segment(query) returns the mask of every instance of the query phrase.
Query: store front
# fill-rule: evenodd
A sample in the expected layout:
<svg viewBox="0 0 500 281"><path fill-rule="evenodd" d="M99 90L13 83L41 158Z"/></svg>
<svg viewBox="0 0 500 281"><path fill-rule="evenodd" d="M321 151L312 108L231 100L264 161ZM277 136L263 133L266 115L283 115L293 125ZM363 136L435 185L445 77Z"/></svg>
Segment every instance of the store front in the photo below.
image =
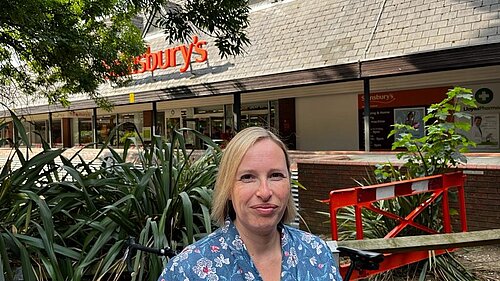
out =
<svg viewBox="0 0 500 281"><path fill-rule="evenodd" d="M127 113L118 110L119 113L100 112L96 115L94 124L94 118L91 111L82 111L54 115L58 118L52 120L52 142L54 147L70 147L74 145L87 146L96 143L100 145L107 141L112 146L118 148L122 147L127 138L141 137L145 144L150 143L153 133L169 142L174 129L187 128L195 130L209 137L220 145L226 144L234 134L234 117L232 104L220 104L203 106L162 109L156 111L148 110ZM259 126L269 128L279 133L278 101L257 102L243 103L241 107L241 120L242 128L253 126ZM49 141L49 122L47 117L36 116L36 118L24 123L25 127L30 136L31 143L36 146L41 146L41 138ZM199 149L203 147L203 142L193 134L185 134L187 147ZM135 109L143 109L148 106L143 105ZM9 129L5 129L3 134L9 134ZM67 132L68 136L64 137L63 131ZM134 111L134 105L128 109ZM72 145L64 146L64 143L69 143ZM156 122L153 128L153 118ZM155 119L152 114L156 114Z"/></svg>
<svg viewBox="0 0 500 281"><path fill-rule="evenodd" d="M475 3L473 9L444 2L438 7L415 3L415 9L426 9L425 14L411 12L408 2L389 2L383 10L378 3L367 3L354 9L349 1L304 1L269 1L250 12L248 35L252 45L245 49L245 55L228 58L219 58L217 48L210 37L199 34L190 38L201 51L185 59L180 52L174 52L178 63L164 68L158 66L158 57L177 48L187 48L190 43L167 45L161 32L150 32L145 38L148 45L147 53L137 58L142 67L131 74L131 84L118 88L105 82L98 90L115 105L113 112L104 112L86 99L73 100L70 109L54 105L33 105L26 109L21 106L18 112L28 120L36 122L30 130L40 130L46 138L50 129L54 146L70 146L104 142L108 137L112 146L121 147L125 139L139 134L148 143L154 134L168 139L174 129L183 127L195 129L222 144L239 129L251 126L262 126L276 131L292 150L389 150L391 140L386 138L391 125L404 119L421 119L430 103L441 100L448 87L456 86L471 87L484 104L472 112L486 133L484 139L479 139L478 151L500 151L496 141L500 136L498 102L500 78L500 30L496 21L477 21L476 25L455 20L457 8L464 19L499 18L496 5L486 1ZM361 97L371 97L369 118L365 116ZM201 140L191 137L187 144L194 148L202 148ZM391 93L397 100L384 104L383 98ZM316 18L304 17L303 13L322 14ZM379 11L380 22L373 17L373 11ZM31 140L36 143L40 141L34 134ZM275 18L269 18L270 14L283 15ZM113 128L120 124L124 124L113 133ZM424 134L423 127L419 127L419 133ZM53 122L48 122L49 111ZM10 135L7 129L3 134Z"/></svg>

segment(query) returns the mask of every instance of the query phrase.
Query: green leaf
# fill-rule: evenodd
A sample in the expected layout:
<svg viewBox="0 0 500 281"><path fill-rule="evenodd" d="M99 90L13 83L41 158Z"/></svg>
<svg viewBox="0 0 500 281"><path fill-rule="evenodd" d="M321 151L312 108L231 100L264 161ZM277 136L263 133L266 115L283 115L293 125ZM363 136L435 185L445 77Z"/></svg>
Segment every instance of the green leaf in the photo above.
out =
<svg viewBox="0 0 500 281"><path fill-rule="evenodd" d="M20 258L22 271L24 280L35 281L36 281L35 276L35 274L32 265L31 266L30 256L27 250L18 239L15 238L12 233L11 233L7 231L3 233L5 233L9 236L17 248L16 250L18 250L20 254Z"/></svg>
<svg viewBox="0 0 500 281"><path fill-rule="evenodd" d="M20 138L21 141L26 145L29 150L31 150L31 144L29 140L24 126L15 113L8 107L5 104L1 103L5 108L7 108L10 113L12 120L15 134L15 138Z"/></svg>
<svg viewBox="0 0 500 281"><path fill-rule="evenodd" d="M43 249L45 247L43 242L42 239L21 234L16 234L13 236L20 240L21 241L32 247ZM53 244L54 252L61 255L68 257L74 260L77 260L81 257L80 253L72 249L62 246L58 244Z"/></svg>
<svg viewBox="0 0 500 281"><path fill-rule="evenodd" d="M0 234L0 272L5 273L5 277L3 274L0 274L0 281L11 280L13 280L14 275L11 269L9 262L9 258L7 252L7 250L3 235Z"/></svg>
<svg viewBox="0 0 500 281"><path fill-rule="evenodd" d="M187 233L187 239L189 244L193 243L193 219L192 204L188 194L186 192L182 192L178 195L180 196L182 200L183 210L183 215L185 223L185 225Z"/></svg>
<svg viewBox="0 0 500 281"><path fill-rule="evenodd" d="M38 195L30 191L24 191L24 192L31 200L35 202L38 207L38 209L40 213L40 217L44 226L45 231L47 232L47 236L48 242L53 243L53 238L55 234L53 221L52 220L52 214L50 210L45 201L45 200L41 199Z"/></svg>

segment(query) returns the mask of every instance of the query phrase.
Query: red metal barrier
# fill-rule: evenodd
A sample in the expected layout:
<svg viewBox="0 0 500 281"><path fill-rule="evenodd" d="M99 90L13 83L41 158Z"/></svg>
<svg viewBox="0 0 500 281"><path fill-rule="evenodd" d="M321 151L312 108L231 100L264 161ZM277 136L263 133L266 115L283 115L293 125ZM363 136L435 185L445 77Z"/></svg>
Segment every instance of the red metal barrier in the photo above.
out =
<svg viewBox="0 0 500 281"><path fill-rule="evenodd" d="M331 191L329 197L332 238L338 241L337 211L341 208L353 206L355 210L356 239L363 239L362 209L365 208L374 212L395 220L399 221L399 224L384 237L389 238L396 237L405 227L412 226L430 234L435 234L439 232L414 221L417 216L441 196L443 231L445 233L450 233L452 229L449 209L448 194L448 190L452 188L457 189L459 205L461 228L462 231L467 231L464 188L465 176L462 172L456 172L415 179L375 185L350 188ZM404 218L377 207L372 203L382 200L392 199L397 197L417 195L415 194L430 193L429 198L418 206ZM359 273L352 277L353 280L422 260L428 256L427 251L420 251L401 254L391 254L387 255L379 270ZM438 250L435 254L442 254L447 250ZM347 270L342 266L341 271Z"/></svg>

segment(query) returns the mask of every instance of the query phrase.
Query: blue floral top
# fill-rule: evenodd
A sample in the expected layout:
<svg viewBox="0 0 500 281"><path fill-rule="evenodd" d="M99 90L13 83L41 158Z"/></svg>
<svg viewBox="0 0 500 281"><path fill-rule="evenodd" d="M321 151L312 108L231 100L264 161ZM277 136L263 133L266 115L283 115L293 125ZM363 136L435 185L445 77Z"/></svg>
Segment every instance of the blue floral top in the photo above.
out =
<svg viewBox="0 0 500 281"><path fill-rule="evenodd" d="M234 224L229 219L224 226L213 233L187 247L179 254L170 260L157 281L184 280L208 280L212 281L221 280L262 280L243 243ZM306 232L284 225L280 225L282 250L281 280L293 280L308 281L331 280L342 281L332 254L324 241L318 237Z"/></svg>

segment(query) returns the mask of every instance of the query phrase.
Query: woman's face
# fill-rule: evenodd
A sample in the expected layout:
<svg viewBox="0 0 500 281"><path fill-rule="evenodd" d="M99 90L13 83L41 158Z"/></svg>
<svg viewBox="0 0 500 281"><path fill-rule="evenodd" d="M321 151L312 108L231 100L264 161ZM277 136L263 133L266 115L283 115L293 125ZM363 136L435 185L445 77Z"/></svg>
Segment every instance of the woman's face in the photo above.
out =
<svg viewBox="0 0 500 281"><path fill-rule="evenodd" d="M236 214L235 225L240 233L255 233L266 234L276 231L277 224L281 221L289 199L290 193L290 180L284 152L276 143L269 139L262 139L255 143L247 152L244 156L238 168L234 185L231 196L232 203Z"/></svg>

